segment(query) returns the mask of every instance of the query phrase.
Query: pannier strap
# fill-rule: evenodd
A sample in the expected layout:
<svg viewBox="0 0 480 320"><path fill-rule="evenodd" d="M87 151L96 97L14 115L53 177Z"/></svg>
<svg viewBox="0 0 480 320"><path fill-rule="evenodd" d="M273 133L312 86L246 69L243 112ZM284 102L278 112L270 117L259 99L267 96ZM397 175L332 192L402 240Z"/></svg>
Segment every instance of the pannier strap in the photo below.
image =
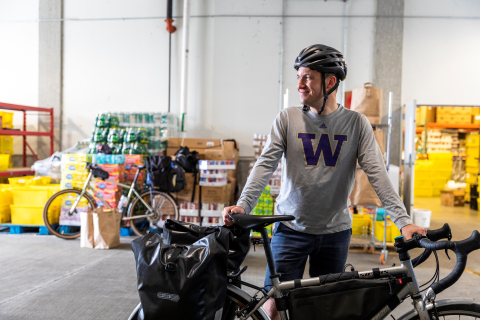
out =
<svg viewBox="0 0 480 320"><path fill-rule="evenodd" d="M373 273L373 277L374 279L379 278L380 278L380 269L378 268L374 268L372 269Z"/></svg>
<svg viewBox="0 0 480 320"><path fill-rule="evenodd" d="M183 249L185 247L181 246L175 246L174 250L169 259L166 260L166 262L165 269L168 271L175 271L176 269L176 263L179 255Z"/></svg>

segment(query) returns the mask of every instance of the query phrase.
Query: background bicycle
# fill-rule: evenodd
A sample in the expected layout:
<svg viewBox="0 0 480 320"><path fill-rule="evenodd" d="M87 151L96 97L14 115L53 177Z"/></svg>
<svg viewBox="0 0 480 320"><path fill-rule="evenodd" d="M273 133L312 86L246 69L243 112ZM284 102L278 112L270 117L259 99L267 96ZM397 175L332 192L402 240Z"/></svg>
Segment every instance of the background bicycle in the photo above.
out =
<svg viewBox="0 0 480 320"><path fill-rule="evenodd" d="M119 204L119 208L122 212L122 219L126 226L130 226L136 235L145 235L147 231L162 228L164 221L168 218L179 219L177 203L168 194L154 190L151 186L147 186L148 190L139 192L135 188L139 174L146 168L142 165L138 166L132 165L138 169L131 185L127 185L116 181L110 180L108 172L87 162L86 169L88 173L82 188L75 188L65 189L53 195L46 203L43 214L45 225L52 234L64 239L73 239L80 236L80 222L79 213L88 210L93 210L99 204L111 209L111 200L117 199L105 199L91 185L92 179L97 179L95 183L102 183L107 189L117 185L128 191L127 195L123 196Z"/></svg>

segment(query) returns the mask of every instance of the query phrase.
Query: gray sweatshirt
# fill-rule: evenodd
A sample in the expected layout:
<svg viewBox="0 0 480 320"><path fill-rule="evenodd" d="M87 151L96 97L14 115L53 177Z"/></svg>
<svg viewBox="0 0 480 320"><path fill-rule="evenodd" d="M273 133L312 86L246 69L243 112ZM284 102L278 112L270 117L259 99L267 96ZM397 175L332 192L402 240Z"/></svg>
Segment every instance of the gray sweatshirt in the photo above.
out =
<svg viewBox="0 0 480 320"><path fill-rule="evenodd" d="M300 107L293 107L282 110L275 119L264 149L253 169L237 204L245 209L247 214L252 211L277 166L279 159L283 156L282 186L277 201L277 215L295 215L295 220L282 223L295 230L311 234L326 234L349 230L352 226L352 215L349 209L350 205L349 197L354 185L357 159L385 208L398 228L412 223L401 199L394 189L387 172L380 149L375 139L372 127L364 115L340 106L337 110L327 115L319 115L310 111L306 112Z"/></svg>

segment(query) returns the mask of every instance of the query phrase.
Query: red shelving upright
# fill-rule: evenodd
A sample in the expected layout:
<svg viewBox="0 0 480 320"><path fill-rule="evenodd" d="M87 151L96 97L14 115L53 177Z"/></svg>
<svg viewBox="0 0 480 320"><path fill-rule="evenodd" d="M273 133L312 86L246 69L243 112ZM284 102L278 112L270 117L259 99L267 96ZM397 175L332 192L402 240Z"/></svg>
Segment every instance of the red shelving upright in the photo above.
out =
<svg viewBox="0 0 480 320"><path fill-rule="evenodd" d="M54 113L53 108L43 108L19 105L4 103L0 103L0 110L23 111L23 131L18 130L2 129L0 127L0 135L8 135L23 136L23 165L25 168L15 168L6 171L0 172L0 176L4 176L25 175L35 173L30 168L26 168L26 158L27 147L32 153L36 160L38 160L38 158L26 139L27 136L45 136L50 137L50 156L54 151ZM41 112L48 113L50 116L50 132L43 132L27 131L26 122L26 111Z"/></svg>

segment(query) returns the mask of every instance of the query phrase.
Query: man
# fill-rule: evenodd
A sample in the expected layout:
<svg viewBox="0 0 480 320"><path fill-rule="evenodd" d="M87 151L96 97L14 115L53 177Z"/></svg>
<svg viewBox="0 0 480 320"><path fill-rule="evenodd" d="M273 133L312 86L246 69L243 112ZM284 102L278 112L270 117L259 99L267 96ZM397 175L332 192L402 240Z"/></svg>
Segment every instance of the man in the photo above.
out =
<svg viewBox="0 0 480 320"><path fill-rule="evenodd" d="M335 94L340 82L346 78L347 68L342 54L336 49L323 45L313 45L302 50L295 62L298 81L297 87L303 107L292 107L281 111L274 121L268 140L262 154L255 164L237 205L225 208L223 213L226 226L233 224L226 213L243 214L251 212L275 169L280 158L284 156L281 191L277 199L277 211L279 215L295 215L295 221L276 223L271 244L277 272L281 274L280 282L302 278L308 256L310 261L309 273L310 277L342 272L346 261L351 237L352 217L349 209L350 203L348 198L353 188L357 161L368 176L369 180L390 216L405 237L410 238L417 233L426 235L426 229L413 225L399 196L395 191L386 171L382 155L369 122L364 115L347 109L337 104ZM280 319L272 297L263 307L272 320ZM265 285L271 285L268 268L265 278Z"/></svg>

